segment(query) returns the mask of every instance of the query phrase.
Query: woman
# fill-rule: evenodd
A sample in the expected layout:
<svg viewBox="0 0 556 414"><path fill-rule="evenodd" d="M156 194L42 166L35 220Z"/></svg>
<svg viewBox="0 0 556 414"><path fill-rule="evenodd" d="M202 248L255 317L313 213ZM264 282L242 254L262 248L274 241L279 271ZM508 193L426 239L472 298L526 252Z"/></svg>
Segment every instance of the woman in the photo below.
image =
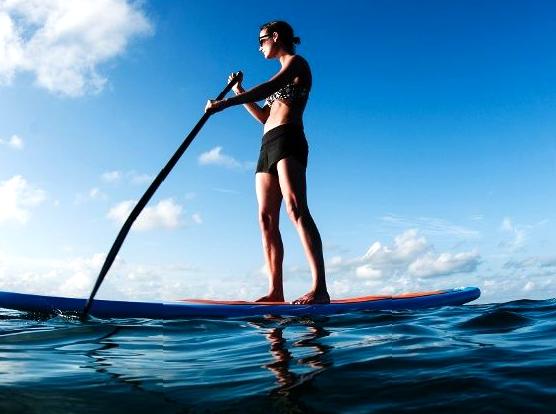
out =
<svg viewBox="0 0 556 414"><path fill-rule="evenodd" d="M283 246L279 228L279 215L282 198L284 199L289 217L295 226L299 235L310 266L313 280L312 290L293 302L299 304L329 303L330 299L327 291L321 237L307 207L306 186L306 170L308 154L308 145L304 134L302 117L307 101L312 82L310 67L305 59L295 53L295 44L300 43L300 39L294 36L292 27L284 21L273 21L262 26L259 35L259 49L266 59L278 59L282 68L269 80L247 91L242 88L241 80L232 88L236 96L218 101L209 100L204 111L214 113L234 105L242 104L252 116L264 125L264 133L260 155L256 171L256 190L259 209L259 218L266 266L269 273L269 293L257 302L284 302L282 273ZM256 102L266 98L266 106L260 107Z"/></svg>

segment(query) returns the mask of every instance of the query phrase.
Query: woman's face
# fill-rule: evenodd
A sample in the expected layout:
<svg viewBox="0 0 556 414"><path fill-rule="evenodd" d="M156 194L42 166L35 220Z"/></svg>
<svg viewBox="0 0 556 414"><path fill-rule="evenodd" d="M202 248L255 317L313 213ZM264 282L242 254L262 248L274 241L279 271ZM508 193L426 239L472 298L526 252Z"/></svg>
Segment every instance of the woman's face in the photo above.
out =
<svg viewBox="0 0 556 414"><path fill-rule="evenodd" d="M259 35L259 45L260 45L259 49L263 54L266 59L270 59L274 57L275 51L275 47L276 43L274 41L272 32L268 32L267 29L262 29Z"/></svg>

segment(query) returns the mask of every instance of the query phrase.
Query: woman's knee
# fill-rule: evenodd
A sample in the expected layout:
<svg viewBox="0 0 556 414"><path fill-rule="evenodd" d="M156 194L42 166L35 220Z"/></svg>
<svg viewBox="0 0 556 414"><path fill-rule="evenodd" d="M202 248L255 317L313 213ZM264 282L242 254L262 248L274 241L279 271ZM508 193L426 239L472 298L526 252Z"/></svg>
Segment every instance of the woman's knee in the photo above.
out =
<svg viewBox="0 0 556 414"><path fill-rule="evenodd" d="M270 212L263 210L259 211L259 223L262 233L272 233L278 229L278 219L277 215L273 214Z"/></svg>
<svg viewBox="0 0 556 414"><path fill-rule="evenodd" d="M292 197L290 197L285 201L287 213L290 219L294 224L307 215L308 211L307 206Z"/></svg>

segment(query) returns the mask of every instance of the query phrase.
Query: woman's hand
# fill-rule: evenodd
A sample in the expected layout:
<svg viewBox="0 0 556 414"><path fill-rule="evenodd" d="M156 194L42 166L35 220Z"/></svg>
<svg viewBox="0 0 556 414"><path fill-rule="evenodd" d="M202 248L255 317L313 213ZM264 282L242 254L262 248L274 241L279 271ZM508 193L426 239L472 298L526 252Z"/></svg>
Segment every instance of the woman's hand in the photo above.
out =
<svg viewBox="0 0 556 414"><path fill-rule="evenodd" d="M226 108L228 106L226 103L226 99L222 99L224 100L208 100L206 105L205 108L205 113L212 114L219 112Z"/></svg>
<svg viewBox="0 0 556 414"><path fill-rule="evenodd" d="M236 77L237 77L237 81L233 87L232 86L232 90L236 95L240 93L244 92L244 90L242 86L243 74L242 72L234 72L229 75L228 80L228 84Z"/></svg>

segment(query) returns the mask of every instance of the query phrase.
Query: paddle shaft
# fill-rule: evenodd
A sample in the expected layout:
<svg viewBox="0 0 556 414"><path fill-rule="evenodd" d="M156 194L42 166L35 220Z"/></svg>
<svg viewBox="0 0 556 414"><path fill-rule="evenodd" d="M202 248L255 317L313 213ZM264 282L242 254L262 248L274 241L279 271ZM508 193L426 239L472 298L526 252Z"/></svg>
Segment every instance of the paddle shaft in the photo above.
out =
<svg viewBox="0 0 556 414"><path fill-rule="evenodd" d="M115 259L132 225L154 194L161 184L169 174L199 132L210 116L210 113L205 113L197 123L167 163L162 169L135 206L122 227L110 250L98 276L93 289L88 299L85 304L82 317L86 317L92 305L94 298L104 279ZM222 100L242 76L240 71L232 79L218 96L216 100Z"/></svg>

